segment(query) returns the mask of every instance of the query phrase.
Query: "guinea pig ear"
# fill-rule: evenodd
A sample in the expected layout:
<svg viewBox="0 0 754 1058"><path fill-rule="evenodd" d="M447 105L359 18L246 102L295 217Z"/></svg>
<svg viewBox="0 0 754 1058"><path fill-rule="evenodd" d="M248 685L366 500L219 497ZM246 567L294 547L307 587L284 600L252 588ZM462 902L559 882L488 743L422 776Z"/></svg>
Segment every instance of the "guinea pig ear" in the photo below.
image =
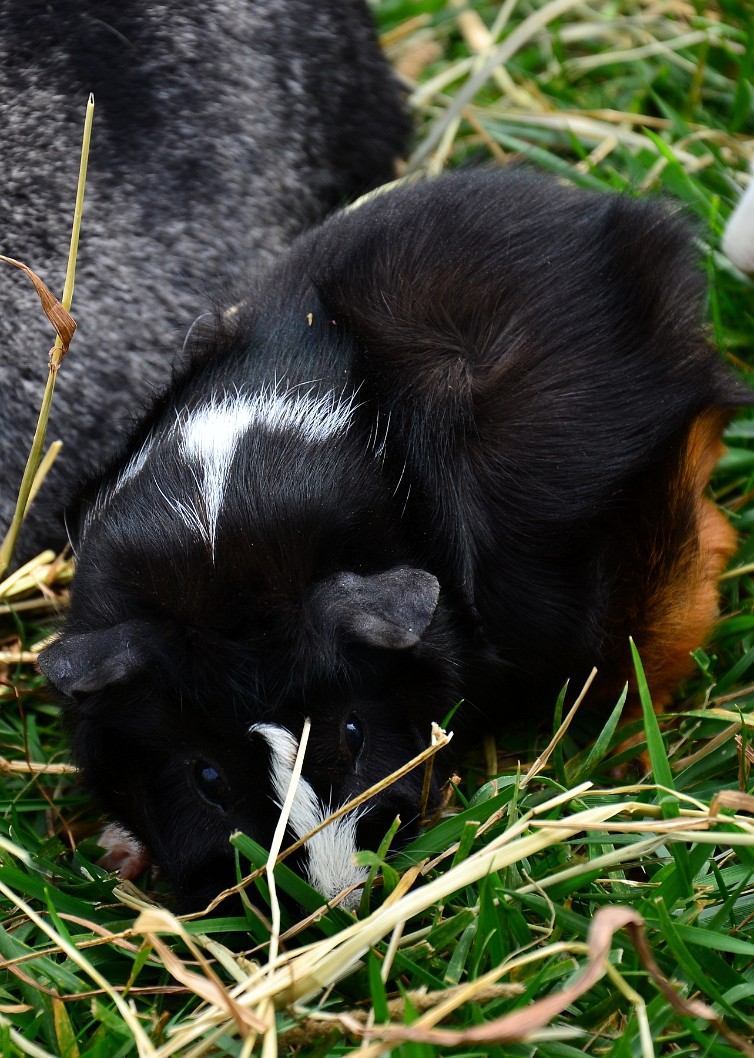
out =
<svg viewBox="0 0 754 1058"><path fill-rule="evenodd" d="M108 628L85 633L74 634L64 633L39 655L39 664L42 672L57 689L69 697L95 692L112 685L124 682L144 669L150 660L148 628L145 622L133 620Z"/></svg>
<svg viewBox="0 0 754 1058"><path fill-rule="evenodd" d="M312 601L316 613L326 626L333 627L346 638L379 648L397 650L409 649L420 641L431 621L436 609L439 595L439 583L434 576L423 570L405 567L398 567L365 577L351 572L340 572L318 583L314 590Z"/></svg>

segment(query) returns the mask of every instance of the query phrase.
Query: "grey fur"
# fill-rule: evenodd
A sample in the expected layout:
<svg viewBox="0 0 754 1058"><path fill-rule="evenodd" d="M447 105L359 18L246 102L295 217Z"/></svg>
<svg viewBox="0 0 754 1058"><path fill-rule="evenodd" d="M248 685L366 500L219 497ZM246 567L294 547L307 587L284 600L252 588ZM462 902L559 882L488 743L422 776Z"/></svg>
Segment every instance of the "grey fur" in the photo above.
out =
<svg viewBox="0 0 754 1058"><path fill-rule="evenodd" d="M59 510L85 469L101 460L151 392L170 380L170 364L193 320L214 301L231 299L246 270L267 262L297 234L335 206L390 178L409 131L396 84L376 45L368 11L361 0L211 0L165 3L146 0L0 0L0 252L24 260L58 293L62 289L86 96L94 90L97 108L73 313L80 326L60 374L48 440L61 436L66 446L23 531L21 557L64 539ZM5 265L0 273L0 535L9 523L46 376L46 354L54 338L27 280Z"/></svg>

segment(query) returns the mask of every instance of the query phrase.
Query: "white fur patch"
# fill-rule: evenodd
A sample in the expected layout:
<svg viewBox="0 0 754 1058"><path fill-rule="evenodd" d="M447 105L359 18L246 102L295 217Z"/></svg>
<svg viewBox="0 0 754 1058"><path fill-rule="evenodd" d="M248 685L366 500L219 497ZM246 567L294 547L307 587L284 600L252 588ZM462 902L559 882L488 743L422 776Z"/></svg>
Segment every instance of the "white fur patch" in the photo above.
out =
<svg viewBox="0 0 754 1058"><path fill-rule="evenodd" d="M348 428L353 411L353 400L342 401L331 391L321 395L298 388L280 391L277 386L266 387L253 395L229 395L201 406L177 424L182 456L200 470L201 480L197 480L203 505L202 513L182 501L172 505L192 530L197 528L214 553L216 528L231 465L241 438L251 428L265 429L277 433L292 432L305 444L324 442Z"/></svg>
<svg viewBox="0 0 754 1058"><path fill-rule="evenodd" d="M214 556L217 524L224 498L231 466L240 441L248 430L256 428L275 433L289 433L305 444L323 443L348 429L353 414L355 396L339 397L332 391L317 393L313 388L317 383L313 381L283 390L278 383L264 387L254 394L235 393L212 399L189 413L179 412L174 426L165 439L150 435L131 457L111 488L102 491L84 526L85 532L96 512L106 507L110 500L128 483L149 466L155 486L167 505L191 531L206 543ZM168 494L158 480L160 450L164 444L177 444L179 454L190 466L192 487L183 495Z"/></svg>
<svg viewBox="0 0 754 1058"><path fill-rule="evenodd" d="M202 405L179 425L181 454L189 462L198 466L202 481L198 481L204 511L199 512L194 505L181 504L176 510L190 528L197 530L214 553L216 528L231 464L240 439L254 420L247 399L238 396Z"/></svg>
<svg viewBox="0 0 754 1058"><path fill-rule="evenodd" d="M348 429L354 409L353 397L346 399L338 398L332 390L319 395L300 386L280 392L277 385L262 390L249 399L253 425L276 432L290 431L296 433L306 443L324 442Z"/></svg>
<svg viewBox="0 0 754 1058"><path fill-rule="evenodd" d="M143 468L150 454L152 447L152 437L149 435L142 445L132 456L124 468L120 473L110 495L114 495L124 484L137 476Z"/></svg>
<svg viewBox="0 0 754 1058"><path fill-rule="evenodd" d="M307 881L328 900L352 885L366 880L368 869L354 864L353 857L358 848L356 841L356 825L361 813L356 810L332 822L308 840L305 847L308 853ZM276 804L281 808L287 793L299 744L290 731L280 725L259 723L252 726L249 732L263 736L270 749L270 777L274 791ZM296 791L288 825L299 840L330 816L333 807L324 805L317 797L309 783L301 777ZM342 905L354 910L360 898L357 890Z"/></svg>
<svg viewBox="0 0 754 1058"><path fill-rule="evenodd" d="M724 252L735 265L743 271L749 273L754 272L754 162L752 168L752 177L748 186L730 218L723 237L722 246Z"/></svg>

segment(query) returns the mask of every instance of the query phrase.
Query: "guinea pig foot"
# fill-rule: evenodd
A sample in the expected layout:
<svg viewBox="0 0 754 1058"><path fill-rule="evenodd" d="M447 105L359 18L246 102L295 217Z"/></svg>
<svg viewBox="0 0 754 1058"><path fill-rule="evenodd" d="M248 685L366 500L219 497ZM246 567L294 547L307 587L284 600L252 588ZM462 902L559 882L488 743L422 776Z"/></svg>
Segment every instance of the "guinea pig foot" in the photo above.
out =
<svg viewBox="0 0 754 1058"><path fill-rule="evenodd" d="M108 871L117 872L123 880L135 880L148 868L152 866L152 860L146 848L129 832L119 824L110 824L101 834L98 843L106 852L97 863Z"/></svg>

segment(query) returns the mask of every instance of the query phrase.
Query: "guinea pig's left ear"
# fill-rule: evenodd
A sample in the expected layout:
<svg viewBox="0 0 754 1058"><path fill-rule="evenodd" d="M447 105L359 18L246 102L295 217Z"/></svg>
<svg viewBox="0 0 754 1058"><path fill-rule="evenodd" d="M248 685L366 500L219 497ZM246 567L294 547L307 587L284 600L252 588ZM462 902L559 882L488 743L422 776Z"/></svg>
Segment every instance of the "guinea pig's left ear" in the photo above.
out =
<svg viewBox="0 0 754 1058"><path fill-rule="evenodd" d="M334 629L348 639L383 649L404 650L413 647L420 641L431 621L438 603L439 583L433 575L423 570L406 567L397 567L377 574L363 576L350 572L340 572L319 582L315 587L311 599L312 612L317 622Z"/></svg>
<svg viewBox="0 0 754 1058"><path fill-rule="evenodd" d="M39 664L42 672L57 689L69 697L98 691L114 684L121 683L138 674L148 664L149 658L147 626L144 621L132 620L112 627L79 634L64 633L39 655Z"/></svg>

